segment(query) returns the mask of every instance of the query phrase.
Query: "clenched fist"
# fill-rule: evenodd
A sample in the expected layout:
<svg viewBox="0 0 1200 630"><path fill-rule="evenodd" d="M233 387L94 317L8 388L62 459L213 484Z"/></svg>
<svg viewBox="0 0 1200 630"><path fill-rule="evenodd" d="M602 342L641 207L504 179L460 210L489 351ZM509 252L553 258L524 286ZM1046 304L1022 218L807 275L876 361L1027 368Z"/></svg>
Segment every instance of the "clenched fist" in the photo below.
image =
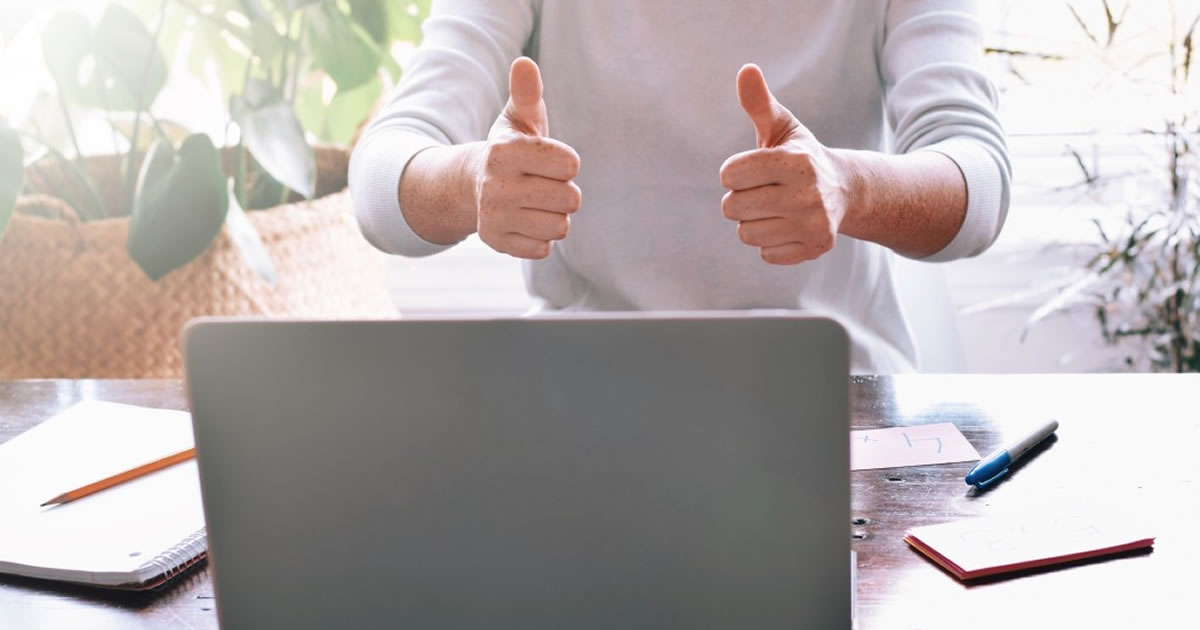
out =
<svg viewBox="0 0 1200 630"><path fill-rule="evenodd" d="M737 234L744 243L759 248L763 261L775 264L795 264L817 258L832 249L841 223L847 210L850 183L832 152L821 144L797 118L773 97L759 68L751 63L743 67L737 76L737 90L740 103L754 124L758 148L731 156L720 168L721 185L730 190L721 201L724 217L738 222Z"/></svg>
<svg viewBox="0 0 1200 630"><path fill-rule="evenodd" d="M579 172L580 158L572 148L549 137L549 125L542 95L543 86L538 66L529 58L521 57L510 68L510 98L502 114L493 126L475 168L475 200L477 208L477 231L482 241L497 251L521 258L542 259L550 254L552 242L567 237L570 225L570 215L580 207L581 191L573 181Z"/></svg>

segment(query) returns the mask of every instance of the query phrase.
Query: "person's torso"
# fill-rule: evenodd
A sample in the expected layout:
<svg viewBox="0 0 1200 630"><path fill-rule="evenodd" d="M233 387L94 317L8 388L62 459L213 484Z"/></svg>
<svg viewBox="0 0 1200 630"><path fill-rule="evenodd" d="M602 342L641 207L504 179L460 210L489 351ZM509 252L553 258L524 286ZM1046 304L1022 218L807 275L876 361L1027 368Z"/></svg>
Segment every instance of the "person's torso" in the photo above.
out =
<svg viewBox="0 0 1200 630"><path fill-rule="evenodd" d="M584 198L566 239L556 243L549 259L526 264L530 292L555 309L648 310L783 308L836 315L861 343L885 342L912 360L911 342L892 286L890 252L876 245L840 236L835 249L819 259L794 266L771 266L737 237L736 225L721 214L720 166L730 156L756 147L753 127L737 101L735 77L743 63L760 64L775 96L826 146L877 150L884 149L883 93L876 60L885 3L874 0L851 2L760 0L749 3L625 0L543 0L532 47L542 71L551 135L575 148L581 156L580 186Z"/></svg>

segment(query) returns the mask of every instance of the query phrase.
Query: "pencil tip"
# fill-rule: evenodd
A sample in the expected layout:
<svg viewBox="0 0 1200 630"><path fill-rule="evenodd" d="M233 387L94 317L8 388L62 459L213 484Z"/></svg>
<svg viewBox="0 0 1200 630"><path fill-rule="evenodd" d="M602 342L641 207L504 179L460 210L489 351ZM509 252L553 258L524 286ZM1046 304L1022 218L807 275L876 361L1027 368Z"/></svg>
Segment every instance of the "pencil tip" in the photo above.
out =
<svg viewBox="0 0 1200 630"><path fill-rule="evenodd" d="M62 497L61 495L49 500L41 504L39 507L43 507L56 504L61 503Z"/></svg>

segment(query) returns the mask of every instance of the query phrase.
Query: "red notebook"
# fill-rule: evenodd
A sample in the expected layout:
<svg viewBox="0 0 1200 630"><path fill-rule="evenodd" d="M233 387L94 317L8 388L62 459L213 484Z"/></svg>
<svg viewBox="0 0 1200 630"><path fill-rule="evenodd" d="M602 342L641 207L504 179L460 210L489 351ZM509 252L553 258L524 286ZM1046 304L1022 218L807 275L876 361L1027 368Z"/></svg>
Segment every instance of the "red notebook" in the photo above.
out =
<svg viewBox="0 0 1200 630"><path fill-rule="evenodd" d="M1019 570L1051 565L1153 546L1154 538L1141 526L1116 522L1076 513L1057 513L1011 519L991 518L977 518L910 529L903 540L930 558L960 580L969 580Z"/></svg>

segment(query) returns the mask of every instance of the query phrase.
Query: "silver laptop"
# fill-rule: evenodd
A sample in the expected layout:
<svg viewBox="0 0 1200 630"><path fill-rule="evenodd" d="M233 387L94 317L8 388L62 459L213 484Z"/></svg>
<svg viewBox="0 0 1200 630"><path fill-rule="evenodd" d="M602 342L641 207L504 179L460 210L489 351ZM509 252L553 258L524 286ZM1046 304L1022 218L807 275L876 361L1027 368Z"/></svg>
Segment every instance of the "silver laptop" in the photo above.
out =
<svg viewBox="0 0 1200 630"><path fill-rule="evenodd" d="M545 318L407 320L368 322L197 321L185 330L186 364L219 618L224 630L364 628L459 629L778 629L850 627L848 342L844 331L831 320L782 316L616 314Z"/></svg>

